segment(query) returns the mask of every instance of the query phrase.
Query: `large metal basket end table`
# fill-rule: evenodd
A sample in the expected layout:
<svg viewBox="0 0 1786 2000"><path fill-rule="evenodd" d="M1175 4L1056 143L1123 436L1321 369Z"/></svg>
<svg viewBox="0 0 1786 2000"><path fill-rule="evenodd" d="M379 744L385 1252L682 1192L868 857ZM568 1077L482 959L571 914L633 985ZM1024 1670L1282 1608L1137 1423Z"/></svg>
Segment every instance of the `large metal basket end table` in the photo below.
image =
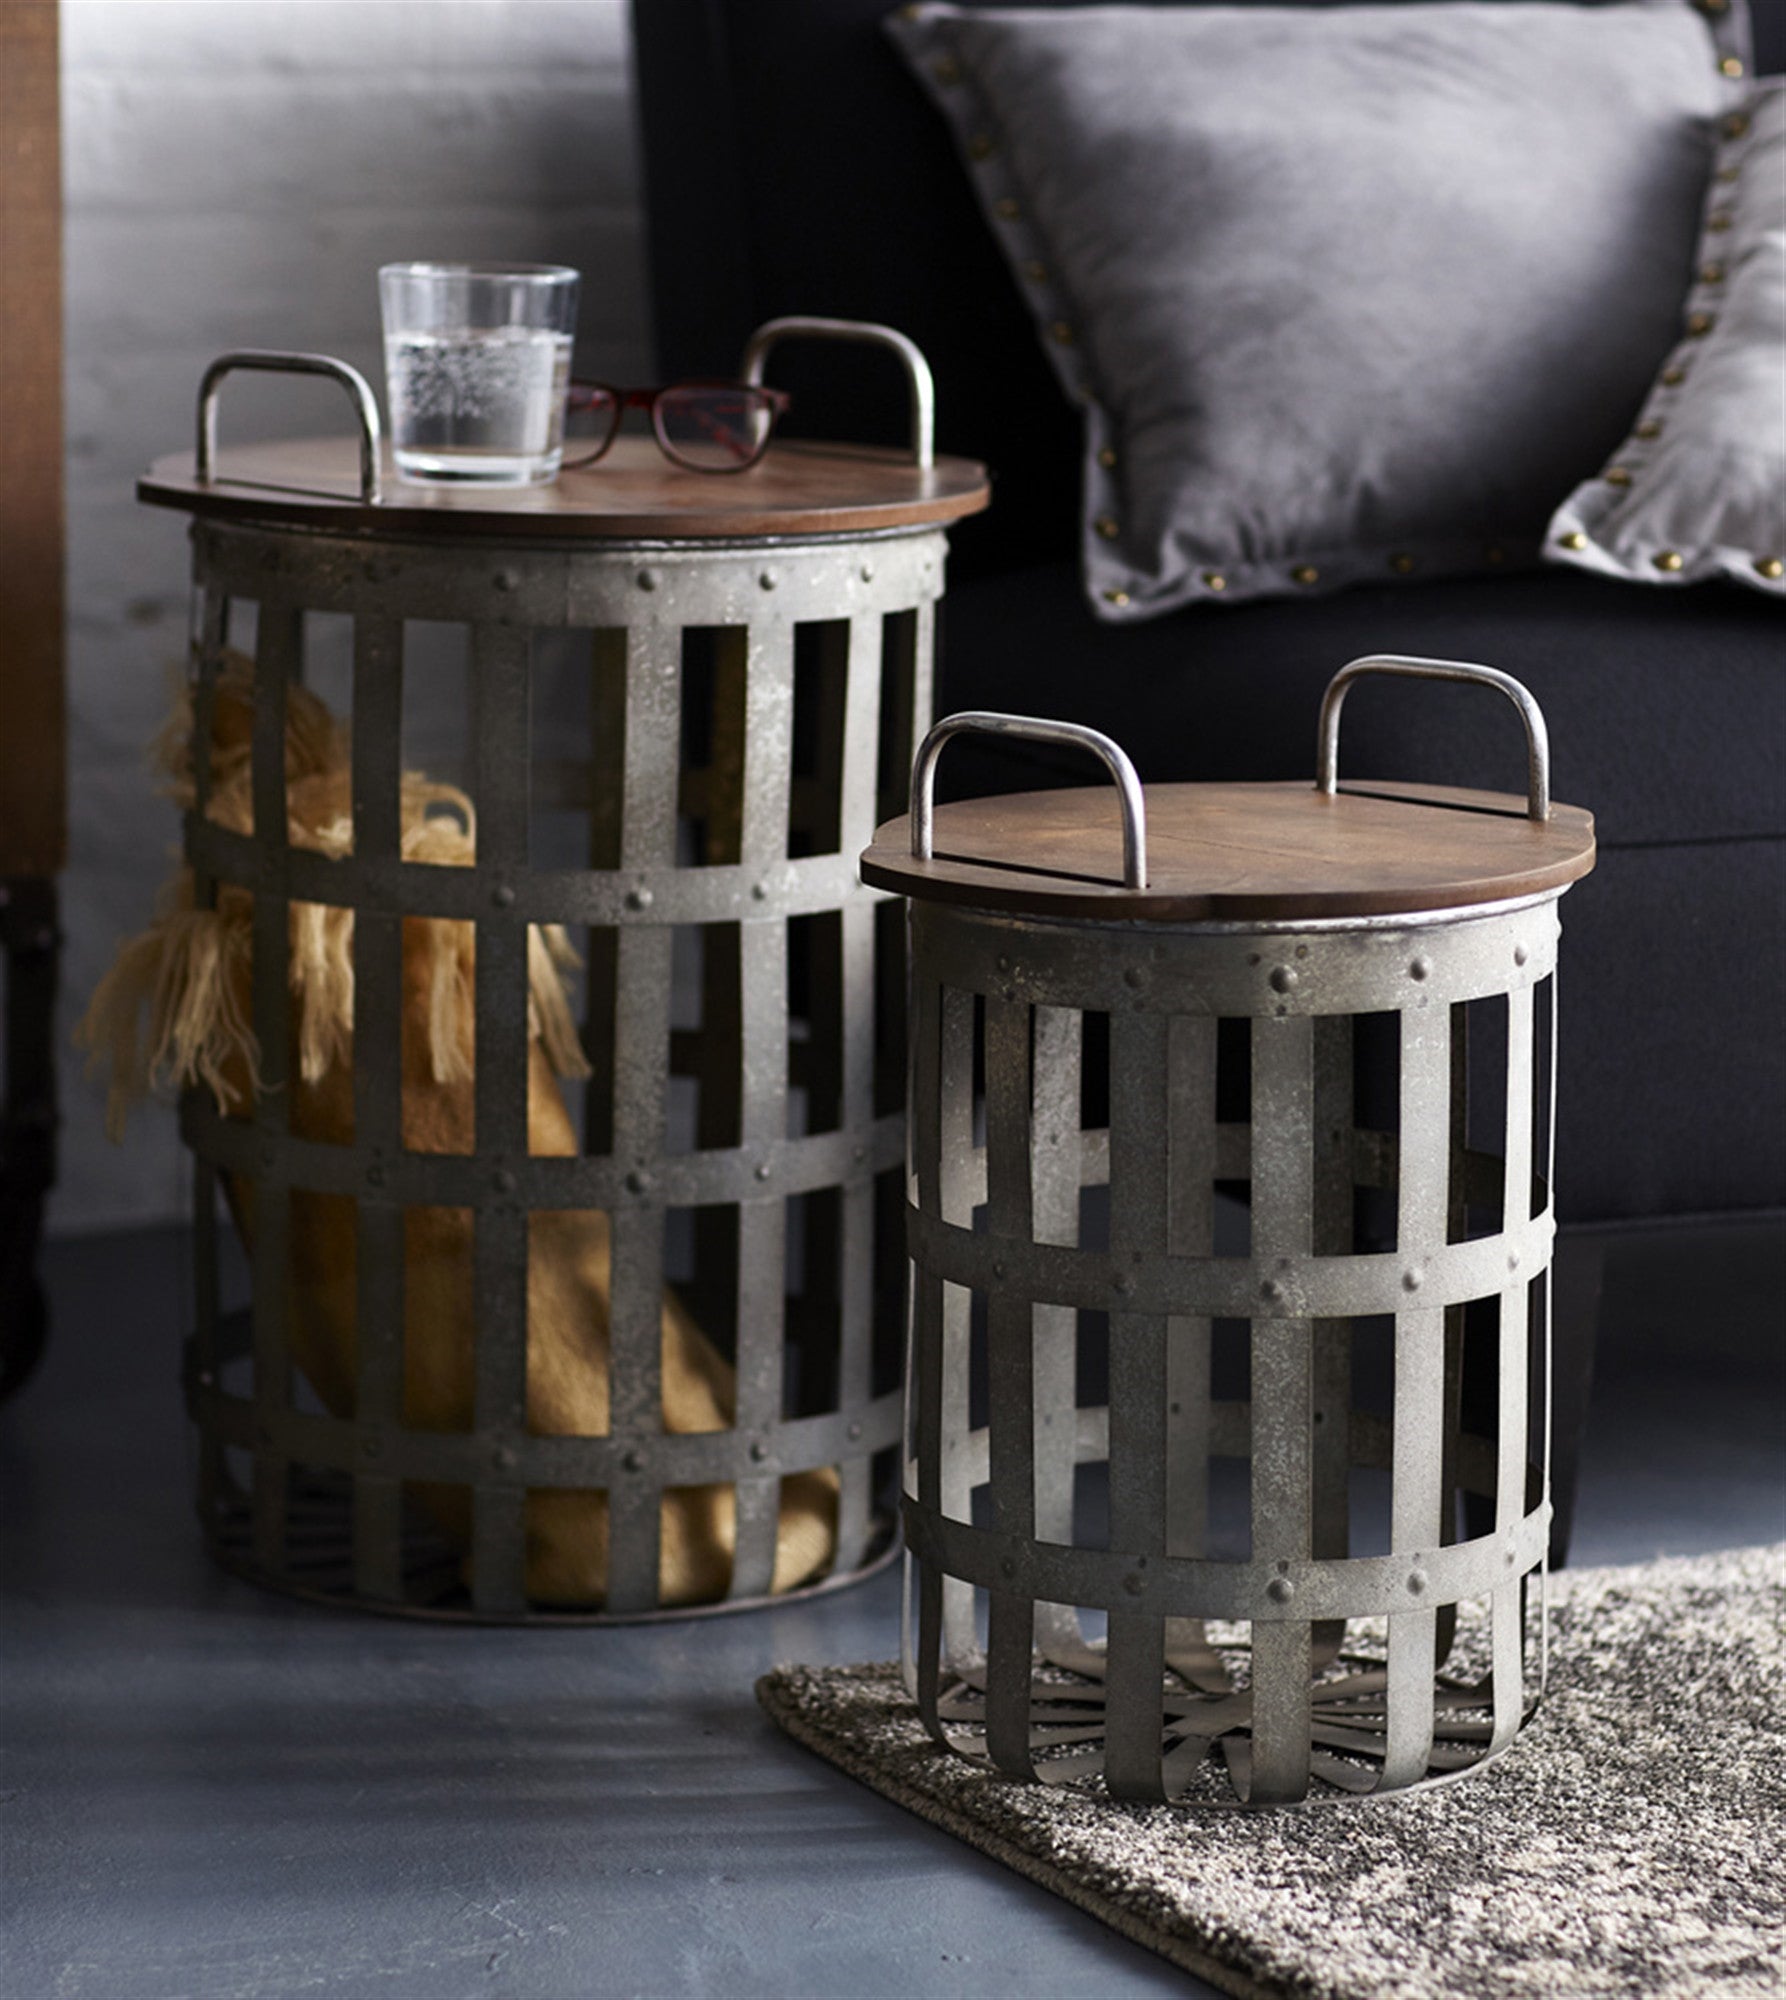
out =
<svg viewBox="0 0 1786 2000"><path fill-rule="evenodd" d="M1010 1775L1049 1782L1099 1775L1115 1796L1258 1807L1398 1792L1474 1770L1512 1743L1542 1688L1555 981L1559 896L1594 864L1591 816L1550 802L1544 723L1526 689L1488 668L1375 657L1342 670L1323 705L1317 783L1141 787L1117 744L1071 725L967 714L937 724L916 761L909 814L881 828L862 862L866 881L910 896L913 1028L908 1235L913 1287L905 1482L907 1680L933 1737ZM1516 702L1528 731L1528 797L1336 777L1341 702L1362 675L1482 681ZM1077 744L1103 759L1116 783L931 808L937 754L964 730Z"/></svg>
<svg viewBox="0 0 1786 2000"><path fill-rule="evenodd" d="M195 1167L196 1322L186 1366L205 1534L219 1560L252 1580L336 1604L477 1621L675 1616L661 1579L676 1496L721 1494L735 1531L712 1609L763 1602L774 1585L784 1480L835 1480L835 1546L818 1589L853 1580L891 1552L902 1280L903 940L899 906L857 882L854 856L902 794L913 742L930 717L934 620L949 524L987 504L985 468L932 452L930 376L912 343L886 329L800 319L759 329L743 365L756 381L779 340L830 337L891 347L908 372L914 426L909 450L779 443L746 474L706 478L668 466L649 439L621 438L599 465L542 487L496 491L397 485L364 379L329 357L245 354L215 363L202 390L197 448L154 465L139 497L193 516L195 769L202 770L219 676L233 648L252 652L254 832L219 826L200 792L184 833L199 908L232 884L253 894L253 1020L266 1082L249 1116L226 1116L199 1090L181 1108ZM609 1424L598 1434L541 1434L530 1419L530 1266L542 1221L594 1212L606 1219ZM405 1133L404 958L418 917L475 927L475 1136L463 1151L416 1150ZM352 1137L326 1144L293 1128L293 999L283 975L294 913L309 906L353 913ZM328 643L351 667L353 850L319 853L289 838L279 716ZM582 955L579 1030L594 1073L575 1108L576 1143L558 1158L529 1145L529 957L555 923ZM427 1334L405 1261L415 1219L447 1216L470 1229L463 1409L452 1423L416 1420L404 1359ZM463 708L463 785L476 804L475 862L448 868L405 858L398 789L416 697ZM290 1306L295 1246L325 1201L351 1205L353 1264L344 1282L358 1343L348 1386L325 1405L294 1363ZM242 367L328 376L353 399L358 437L217 449L216 393ZM606 1582L598 1603L542 1602L529 1585L531 1523L540 1498L601 1502ZM668 1286L732 1373L731 1422L672 1431L664 1398ZM222 1187L252 1224L246 1305L231 1311ZM546 665L583 696L573 725L545 718L536 699ZM435 1530L448 1511L464 1523L456 1548Z"/></svg>

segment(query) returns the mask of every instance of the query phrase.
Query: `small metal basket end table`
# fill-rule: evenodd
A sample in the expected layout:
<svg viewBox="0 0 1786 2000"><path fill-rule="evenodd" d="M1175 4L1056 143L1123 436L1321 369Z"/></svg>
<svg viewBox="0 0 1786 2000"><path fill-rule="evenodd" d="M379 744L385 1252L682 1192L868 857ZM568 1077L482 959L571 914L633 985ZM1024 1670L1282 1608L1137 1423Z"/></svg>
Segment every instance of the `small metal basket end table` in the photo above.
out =
<svg viewBox="0 0 1786 2000"><path fill-rule="evenodd" d="M909 814L882 827L862 860L864 880L910 897L913 1029L907 1229L912 1285L905 1484L907 1680L935 1739L1008 1774L1049 1783L1099 1775L1114 1796L1260 1807L1398 1792L1474 1770L1512 1743L1542 1688L1555 978L1559 896L1594 864L1591 816L1550 802L1543 717L1520 683L1488 668L1380 656L1344 668L1322 706L1316 783L1142 786L1115 742L1069 724L964 714L937 724L915 761ZM1527 798L1396 781L1337 781L1340 705L1368 675L1472 680L1512 699L1529 734ZM1118 791L1093 786L931 807L938 753L967 730L1078 745L1103 760Z"/></svg>

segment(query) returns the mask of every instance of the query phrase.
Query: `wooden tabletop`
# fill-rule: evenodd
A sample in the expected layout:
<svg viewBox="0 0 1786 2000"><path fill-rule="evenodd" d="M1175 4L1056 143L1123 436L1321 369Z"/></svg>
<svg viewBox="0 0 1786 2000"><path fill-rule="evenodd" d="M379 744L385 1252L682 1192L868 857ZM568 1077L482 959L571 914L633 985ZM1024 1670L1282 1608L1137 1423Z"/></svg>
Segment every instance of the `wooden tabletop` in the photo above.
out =
<svg viewBox="0 0 1786 2000"><path fill-rule="evenodd" d="M208 517L380 535L451 534L515 538L703 539L856 533L943 524L982 510L990 500L987 469L978 462L946 456L924 470L898 451L789 441L774 445L759 464L741 475L703 475L672 466L648 437L621 437L599 463L545 485L508 488L430 487L399 482L386 447L381 501L369 505L359 500L357 443L345 438L224 446L217 454L215 480L199 484L190 450L157 459L136 487L138 499Z"/></svg>
<svg viewBox="0 0 1786 2000"><path fill-rule="evenodd" d="M936 808L932 860L913 859L907 816L880 827L860 863L866 883L919 898L1023 915L1168 921L1272 921L1417 912L1493 902L1563 887L1591 870L1595 851L1592 814L1556 804L1548 821L1532 821L1520 796L1426 785L1354 780L1333 796L1318 792L1311 781L1149 786L1145 791L1149 881L1142 891L1124 888L1117 794L1109 786L1085 786L962 802Z"/></svg>

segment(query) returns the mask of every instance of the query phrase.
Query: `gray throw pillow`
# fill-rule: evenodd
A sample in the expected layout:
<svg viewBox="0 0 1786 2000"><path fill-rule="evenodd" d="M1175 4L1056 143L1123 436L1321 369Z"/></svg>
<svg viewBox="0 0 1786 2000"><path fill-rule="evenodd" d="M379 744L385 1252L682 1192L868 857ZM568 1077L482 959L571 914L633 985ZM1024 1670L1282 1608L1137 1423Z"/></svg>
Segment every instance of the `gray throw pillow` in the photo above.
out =
<svg viewBox="0 0 1786 2000"><path fill-rule="evenodd" d="M1577 488L1552 520L1546 556L1630 580L1680 584L1721 576L1786 597L1786 83L1767 82L1725 119L1705 211L1694 278L1674 351L1669 354L1630 434L1600 475Z"/></svg>
<svg viewBox="0 0 1786 2000"><path fill-rule="evenodd" d="M1682 0L1584 6L1537 0L1457 0L1438 5L1000 8L908 6L887 25L916 75L949 119L990 223L1028 297L1062 383L1086 414L1083 566L1092 608L1111 620L1149 616L1188 602L1253 598L1536 559L1553 508L1623 436L1678 325L1718 115L1731 105L1748 47L1740 0L1704 17Z"/></svg>

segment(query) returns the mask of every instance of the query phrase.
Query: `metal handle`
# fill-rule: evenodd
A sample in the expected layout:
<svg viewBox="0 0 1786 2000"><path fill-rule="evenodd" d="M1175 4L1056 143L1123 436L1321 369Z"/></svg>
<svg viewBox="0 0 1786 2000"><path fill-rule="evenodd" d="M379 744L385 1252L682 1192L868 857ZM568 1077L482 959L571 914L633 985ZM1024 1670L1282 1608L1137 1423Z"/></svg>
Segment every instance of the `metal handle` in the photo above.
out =
<svg viewBox="0 0 1786 2000"><path fill-rule="evenodd" d="M1528 750L1528 814L1533 820L1546 821L1550 816L1549 737L1541 709L1529 690L1515 678L1495 668L1460 662L1385 655L1355 659L1334 675L1323 696L1318 725L1316 788L1331 795L1337 788L1340 715L1346 693L1354 682L1368 674L1481 683L1501 691L1518 708L1526 730Z"/></svg>
<svg viewBox="0 0 1786 2000"><path fill-rule="evenodd" d="M198 484L211 484L216 453L216 409L221 382L232 372L249 371L318 375L340 383L354 404L359 426L360 501L372 505L380 500L380 418L374 393L362 374L348 364L327 355L271 350L239 350L219 356L205 371L198 396L195 474Z"/></svg>
<svg viewBox="0 0 1786 2000"><path fill-rule="evenodd" d="M817 338L883 346L898 354L905 368L909 391L913 460L920 469L934 465L934 380L924 354L909 337L886 325L823 317L789 316L767 321L749 337L742 365L743 380L757 386L763 382L767 357L772 348L785 338Z"/></svg>
<svg viewBox="0 0 1786 2000"><path fill-rule="evenodd" d="M936 723L923 740L913 766L910 796L911 853L916 860L932 859L935 770L944 744L957 734L976 733L1070 746L1090 751L1104 762L1117 788L1122 820L1124 880L1126 888L1138 890L1147 887L1145 802L1141 783L1129 756L1113 739L1095 730L1071 723L992 712L959 712Z"/></svg>

